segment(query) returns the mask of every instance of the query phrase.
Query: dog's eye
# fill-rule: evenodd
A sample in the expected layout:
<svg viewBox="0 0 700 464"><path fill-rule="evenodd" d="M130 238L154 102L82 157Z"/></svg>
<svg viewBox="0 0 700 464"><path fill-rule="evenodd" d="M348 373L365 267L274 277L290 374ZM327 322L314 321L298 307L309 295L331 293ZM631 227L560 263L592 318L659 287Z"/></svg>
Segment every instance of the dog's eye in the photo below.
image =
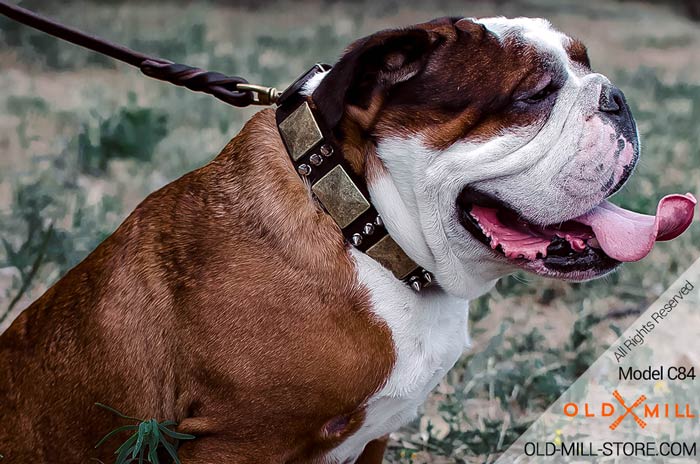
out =
<svg viewBox="0 0 700 464"><path fill-rule="evenodd" d="M551 95L555 93L559 89L551 82L543 88L535 93L528 96L522 100L526 102L532 104L540 102L544 100Z"/></svg>

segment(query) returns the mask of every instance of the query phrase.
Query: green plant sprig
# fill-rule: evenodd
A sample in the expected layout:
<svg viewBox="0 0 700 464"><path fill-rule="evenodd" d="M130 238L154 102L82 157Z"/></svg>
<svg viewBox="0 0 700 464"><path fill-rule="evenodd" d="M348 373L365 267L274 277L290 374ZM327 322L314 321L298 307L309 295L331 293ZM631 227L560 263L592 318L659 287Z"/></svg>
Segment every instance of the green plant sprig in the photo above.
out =
<svg viewBox="0 0 700 464"><path fill-rule="evenodd" d="M193 440L195 436L176 432L168 428L177 424L175 421L170 420L159 422L155 419L145 420L126 415L102 403L94 403L99 407L107 410L124 419L137 421L138 423L118 427L103 437L94 447L97 448L113 436L124 431L135 431L115 452L117 456L115 464L126 464L136 461L140 464L147 462L154 464L159 464L158 453L158 447L164 448L176 464L181 464L177 454L176 444L178 440ZM175 440L175 446L165 438L169 437Z"/></svg>

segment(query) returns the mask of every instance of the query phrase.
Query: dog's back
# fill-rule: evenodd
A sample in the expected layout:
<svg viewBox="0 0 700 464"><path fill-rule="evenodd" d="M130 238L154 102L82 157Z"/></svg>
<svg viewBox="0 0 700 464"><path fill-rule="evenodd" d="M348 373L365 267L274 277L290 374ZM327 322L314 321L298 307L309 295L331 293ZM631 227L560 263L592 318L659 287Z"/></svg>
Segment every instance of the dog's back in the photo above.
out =
<svg viewBox="0 0 700 464"><path fill-rule="evenodd" d="M358 286L341 235L330 219L311 202L307 188L298 181L277 134L272 111L258 113L214 161L150 195L104 243L19 316L0 340L0 364L10 368L0 379L1 404L0 450L10 462L81 462L93 456L106 460L122 440L115 439L94 452L92 448L98 439L124 422L93 404L102 402L134 417L177 420L182 431L194 433L198 438L183 445L180 456L193 459L206 454L209 463L236 453L238 462L308 458L333 446L359 426L364 412L357 406L378 389L391 367L393 350L387 329L371 317L366 293Z"/></svg>

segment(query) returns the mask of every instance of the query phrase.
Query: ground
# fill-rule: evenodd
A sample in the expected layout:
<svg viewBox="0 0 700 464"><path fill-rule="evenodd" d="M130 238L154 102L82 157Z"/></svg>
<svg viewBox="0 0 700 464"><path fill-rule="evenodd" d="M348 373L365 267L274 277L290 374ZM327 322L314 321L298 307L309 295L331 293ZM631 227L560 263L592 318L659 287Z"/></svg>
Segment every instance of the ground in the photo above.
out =
<svg viewBox="0 0 700 464"><path fill-rule="evenodd" d="M0 309L0 329L107 236L148 193L213 158L256 109L238 110L207 97L142 77L138 71L4 20L0 20ZM657 200L667 193L700 192L700 37L700 25L682 14L680 7L635 2L534 0L470 2L448 0L373 2L246 2L240 7L221 2L160 2L156 5L116 0L100 2L22 2L70 24L150 54L235 75L280 88L317 61L333 63L346 44L367 33L447 15L472 16L542 16L588 45L594 69L609 76L624 90L637 118L643 146L642 160L634 178L614 200L618 205L653 214ZM387 462L492 462L617 336L671 281L700 256L700 228L696 223L683 238L658 246L644 261L627 265L610 277L581 285L550 281L522 274L501 280L492 292L471 304L473 346L431 396L419 420L392 435Z"/></svg>

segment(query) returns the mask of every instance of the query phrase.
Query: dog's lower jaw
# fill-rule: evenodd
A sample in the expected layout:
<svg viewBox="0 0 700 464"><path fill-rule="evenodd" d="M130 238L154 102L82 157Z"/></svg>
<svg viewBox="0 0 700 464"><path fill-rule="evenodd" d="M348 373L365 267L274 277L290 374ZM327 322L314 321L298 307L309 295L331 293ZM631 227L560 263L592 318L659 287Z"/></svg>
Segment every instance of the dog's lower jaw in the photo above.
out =
<svg viewBox="0 0 700 464"><path fill-rule="evenodd" d="M438 286L449 295L468 300L474 299L488 292L495 284L498 279L514 271L514 267L498 261L485 259L490 250L483 250L483 245L467 235L454 214L454 220L443 221L441 203L443 196L430 182L425 180L434 176L429 167L431 159L439 154L425 147L420 138L418 136L405 139L386 139L380 142L375 151L382 164L372 175L367 183L373 204L383 219L389 233L401 248L418 264L433 273ZM448 194L443 197L454 208L453 201L448 200ZM450 240L454 236L460 236L462 240Z"/></svg>

